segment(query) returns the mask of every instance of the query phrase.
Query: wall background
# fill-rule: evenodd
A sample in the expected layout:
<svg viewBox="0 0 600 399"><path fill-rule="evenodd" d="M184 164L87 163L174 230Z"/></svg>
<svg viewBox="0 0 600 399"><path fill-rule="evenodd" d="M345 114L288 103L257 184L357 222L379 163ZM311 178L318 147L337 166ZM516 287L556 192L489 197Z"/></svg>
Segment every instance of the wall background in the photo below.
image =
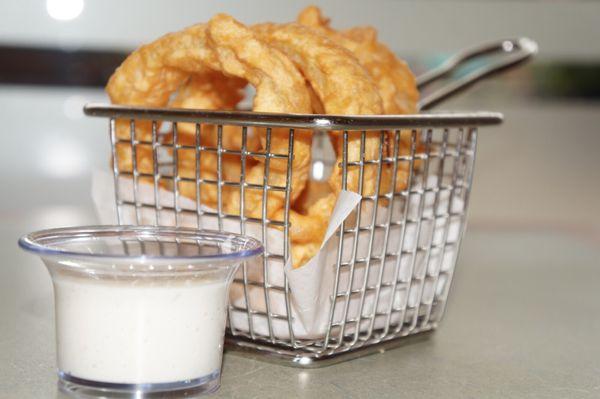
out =
<svg viewBox="0 0 600 399"><path fill-rule="evenodd" d="M382 39L400 54L414 56L426 55L435 52L451 51L471 43L493 39L523 35L535 38L543 50L541 56L545 58L580 59L596 59L600 53L600 41L593 39L600 36L598 17L600 13L600 3L592 1L544 1L530 0L498 1L492 0L450 1L362 0L288 1L264 0L245 1L147 0L125 0L84 1L83 10L77 18L69 21L58 21L49 16L45 0L21 0L0 2L0 42L56 46L74 49L83 47L131 49L168 31L206 20L215 13L226 12L248 24L268 20L290 22L305 5L314 3L319 5L338 27L366 24L377 26ZM60 9L77 7L81 0L63 0ZM52 5L61 0L49 0Z"/></svg>
<svg viewBox="0 0 600 399"><path fill-rule="evenodd" d="M443 109L490 110L504 112L506 121L503 126L481 131L470 219L471 228L548 229L575 233L586 239L600 240L600 102L594 99L539 97L532 94L531 86L536 77L531 67L480 85L461 97L443 105ZM18 220L29 219L31 228L94 222L89 192L91 170L95 168L107 168L109 153L106 121L82 117L81 107L87 101L107 101L102 89L0 84L0 124L3 141L0 147L0 183L3 194L0 200L0 224L6 228ZM456 49L491 39L527 35L538 41L541 49L537 64L569 63L596 65L600 57L600 2L584 1L343 1L326 0L319 3L337 28L363 23L377 25L383 40L417 69L437 62ZM81 15L69 21L54 20L47 10L52 5L67 13L82 0L0 2L0 45L58 48L74 51L85 49L128 50L165 33L208 18L216 12L227 12L248 23L268 20L289 21L309 2L257 1L248 2L234 1L84 1Z"/></svg>

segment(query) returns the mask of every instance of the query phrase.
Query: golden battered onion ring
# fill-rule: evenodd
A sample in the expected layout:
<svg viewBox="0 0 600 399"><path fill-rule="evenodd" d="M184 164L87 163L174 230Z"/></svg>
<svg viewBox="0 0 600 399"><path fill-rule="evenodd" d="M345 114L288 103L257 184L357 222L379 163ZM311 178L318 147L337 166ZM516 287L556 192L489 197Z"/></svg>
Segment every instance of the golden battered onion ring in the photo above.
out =
<svg viewBox="0 0 600 399"><path fill-rule="evenodd" d="M254 111L261 112L310 113L311 109L310 95L303 77L286 56L274 48L257 39L253 32L227 15L215 16L209 23L210 35L224 72L236 76L243 76L257 89L254 99ZM312 136L310 132L296 131L294 136L293 149L291 192L291 202L300 195L308 177ZM286 159L269 159L269 179L265 178L266 163L253 166L248 172L246 182L250 184L262 185L266 184L286 187L288 163ZM289 148L289 129L270 129L270 138L269 149L266 145L266 138L269 133L260 128L263 149L275 154L287 155ZM245 190L244 215L251 217L261 217L263 213L262 205L263 190L250 187ZM267 213L268 218L284 206L286 192L268 190ZM225 205L225 209L228 213L237 214L241 206L239 190L232 190ZM259 85L264 79L265 74L269 76L268 83L275 86L270 90L259 90ZM289 91L282 90L280 86L289 87ZM265 160L259 157L259 161Z"/></svg>
<svg viewBox="0 0 600 399"><path fill-rule="evenodd" d="M168 105L173 108L184 108L214 110L222 110L233 109L244 97L243 89L248 83L243 79L232 77L227 77L220 73L215 72L212 76L193 76L178 90L175 99ZM217 181L218 156L216 152L208 151L203 151L199 159L199 166L195 149L179 149L178 154L178 168L180 177L184 178ZM221 160L222 164L222 181L236 183L240 181L240 167L239 156L224 153ZM222 126L222 148L238 151L242 148L240 127ZM179 144L195 147L197 143L196 134L196 123L177 123ZM217 148L217 129L215 125L202 124L200 128L200 144L206 147ZM206 205L216 207L218 197L216 184L200 184L201 202ZM197 182L181 181L179 185L180 194L196 200ZM251 135L247 143L247 149L254 151L259 149L260 143L256 135ZM230 191L230 187L224 186L223 191ZM198 177L196 171L196 167L200 168Z"/></svg>
<svg viewBox="0 0 600 399"><path fill-rule="evenodd" d="M306 215L290 210L289 216L290 232L290 238L293 244L315 242L320 243L327 227L328 220L323 220L321 213L309 212ZM175 107L190 108L213 107L217 102L210 99L218 92L212 87L204 82L189 81L178 93L171 105ZM239 155L223 155L222 162L223 180L227 182L239 182L241 165ZM200 161L200 177L216 180L216 174L217 158L215 153L203 151ZM242 134L239 127L229 126L224 126L222 133L223 148L240 150ZM184 177L195 178L196 155L195 150L179 150L179 160L180 170L184 169ZM180 124L178 128L181 144L194 145L195 141L195 124ZM201 197L203 203L214 206L217 200L216 186L201 184ZM202 144L216 147L216 133L213 126L202 125ZM180 182L180 190L183 195L190 198L195 198L196 192L196 185L190 182ZM234 195L228 195L229 207L239 210L239 192L234 189ZM262 167L258 167L248 174L250 179L256 181L263 178ZM284 210L280 209L277 213L271 215L272 219L278 221L284 221ZM270 185L285 186L285 180L270 177ZM223 103L220 107L234 107L233 103ZM224 186L223 190L232 191L231 187ZM231 134L228 142L226 134L229 130ZM315 210L320 210L322 206L313 206ZM207 126L211 128L210 132L206 134ZM240 101L229 95L235 102ZM259 195L263 191L255 190ZM253 175L258 172L257 178ZM302 172L307 173L308 168ZM287 131L281 134L288 134ZM253 150L257 148L247 148Z"/></svg>
<svg viewBox="0 0 600 399"><path fill-rule="evenodd" d="M299 24L292 23L283 25L271 24L254 25L253 29L262 38L286 54L296 65L304 75L320 101L325 112L331 114L382 114L382 101L372 80L351 53L317 32ZM342 189L342 169L336 166L330 179L330 184L334 192L328 196L315 208L309 207L307 215L291 214L291 220L309 217L300 226L292 227L292 242L301 243L292 246L292 253L295 264L301 264L316 253L319 247L314 245L313 237L315 231L321 232L319 238L321 240L335 203L336 194ZM381 144L378 133L366 133L364 155L367 160L377 159ZM364 167L363 185L365 194L374 193L377 182L377 168L372 164ZM348 161L353 162L361 160L361 134L351 133L348 144ZM348 168L347 185L348 190L357 191L359 186L359 168ZM338 165L342 160L340 151L338 151Z"/></svg>
<svg viewBox="0 0 600 399"><path fill-rule="evenodd" d="M211 110L233 110L244 97L244 89L248 82L243 79L225 76L219 73L215 73L208 81L206 75L193 76L178 90L175 99L168 105L173 108L181 108ZM239 151L242 147L242 136L238 128L225 125L222 132L222 146L226 149ZM216 126L212 125L202 125L203 145L217 147L217 142ZM195 136L196 130L196 125L192 123L178 123L178 131L179 135L190 135ZM261 146L257 135L249 134L247 139L246 148L252 151L258 150Z"/></svg>
<svg viewBox="0 0 600 399"><path fill-rule="evenodd" d="M220 14L212 18L207 25L197 25L176 33L167 35L148 45L142 47L130 55L111 77L107 86L107 91L113 103L152 106L167 106L170 95L191 75L200 76L217 72L244 79L256 88L253 110L261 112L309 113L311 109L310 96L303 77L283 54L257 39L249 29L229 16ZM302 168L307 169L310 162L310 136L306 134L296 134L293 166L299 168L299 173L295 173L291 183L293 195L299 195L306 182L307 173L302 172ZM259 215L262 208L262 193L247 189L246 212L252 216ZM267 199L270 212L275 213L284 205L284 193L270 191ZM135 133L138 140L149 140L150 123L139 123ZM287 151L287 137L275 134L272 151ZM117 121L117 138L124 139L129 138L128 121ZM286 177L286 173L276 161L270 173L271 179L280 180ZM254 178L249 183L262 184L261 172L248 173ZM251 169L259 167L264 170L260 164ZM237 211L233 207L230 212Z"/></svg>
<svg viewBox="0 0 600 399"><path fill-rule="evenodd" d="M385 114L413 114L418 112L417 106L419 98L419 94L415 78L405 61L398 59L389 48L377 40L377 31L371 27L357 27L344 31L336 31L330 27L330 20L323 16L319 8L315 6L309 6L298 15L297 21L326 35L333 41L351 51L373 79L377 86L383 102L383 109ZM395 186L396 192L404 189L407 183L409 166L407 162L399 163ZM398 155L406 155L410 153L411 133L407 131L402 131ZM390 145L389 154L394 153L395 140L394 134L390 132L387 137ZM387 168L381 171L384 175L383 182L387 181L391 171Z"/></svg>
<svg viewBox="0 0 600 399"><path fill-rule="evenodd" d="M381 98L373 81L351 52L336 44L325 36L299 24L293 23L284 25L270 24L263 24L252 27L264 39L288 55L302 72L320 100L326 113L331 114L360 115L360 114L377 115L383 112ZM364 152L364 159L373 160L378 158L380 143L378 134L370 131L366 136ZM351 133L348 145L348 162L356 162L361 160L361 143L360 134ZM372 194L375 188L377 168L372 165L364 167L363 189L365 194ZM359 186L359 168L348 169L347 188L352 191L357 191ZM341 190L342 169L336 166L330 179L332 188L336 194ZM338 164L342 161L340 153L338 153Z"/></svg>
<svg viewBox="0 0 600 399"><path fill-rule="evenodd" d="M315 6L309 6L300 13L297 18L298 23L318 30L328 36L331 40L352 52L376 83L383 102L383 109L385 114L412 114L417 112L417 105L419 98L419 94L416 84L416 80L406 62L397 58L387 46L377 41L377 31L371 27L358 27L339 32L330 27L330 20L323 16L319 8Z"/></svg>

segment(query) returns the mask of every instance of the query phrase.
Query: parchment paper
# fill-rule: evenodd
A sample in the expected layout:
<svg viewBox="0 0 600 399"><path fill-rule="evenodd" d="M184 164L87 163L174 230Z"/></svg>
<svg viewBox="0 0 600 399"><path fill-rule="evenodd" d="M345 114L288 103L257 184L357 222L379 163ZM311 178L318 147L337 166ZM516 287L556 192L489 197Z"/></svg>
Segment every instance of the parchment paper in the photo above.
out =
<svg viewBox="0 0 600 399"><path fill-rule="evenodd" d="M336 280L336 266L339 256L342 263L355 263L352 279L349 267L343 267L337 280L338 293L350 293L337 298L332 319L334 323L342 320L357 319L361 308L363 317L372 315L376 305L377 312L386 314L347 325L346 331L351 333L358 323L361 331L369 328L372 321L374 328L383 327L388 321L386 316L391 308L390 322L397 322L403 313L397 310L416 307L419 297L422 304L429 304L445 291L447 276L438 272L451 270L456 246L443 247L444 237L451 243L459 238L460 220L451 218L433 218L435 204L440 215L448 211L449 192L441 191L436 203L434 192L411 195L407 205L403 198L395 199L390 216L388 206L378 206L375 216L373 203L364 201L361 206L360 226L386 225L387 220L402 221L406 212L408 223L393 223L391 228L345 235L341 251L336 231L344 220L353 228L357 218L351 212L360 205L360 195L347 191L340 194L320 250L317 255L301 268L293 269L291 263L285 265L278 261L256 262L246 267L246 280L262 285L265 278L271 286L284 286L284 273L289 283L291 303L286 304L283 291L275 289L264 290L261 286L247 285L245 291L242 283L233 282L230 293L230 301L233 306L263 312L267 310L265 295L269 297L269 309L270 314L285 315L289 306L292 317L292 327L296 338L321 338L330 324L331 300ZM232 311L230 321L230 328L248 332L250 323L255 334L275 336L284 340L290 337L287 319L274 318L270 325L265 316L255 314L250 316L244 311ZM108 173L96 170L92 183L92 196L100 222L105 224L116 223L116 213L113 176ZM204 216L198 221L195 201L180 196L177 206L181 209L194 212L179 215L178 223L182 226L218 229L217 218ZM283 254L283 232L269 227L264 238L261 224L247 223L243 233L263 241L270 253ZM151 185L139 184L137 201L154 205L154 191ZM119 183L120 198L134 201L132 179L122 178ZM139 224L155 224L158 216L154 209L146 208L139 211ZM161 206L174 206L174 196L172 192L160 189L158 201ZM158 219L160 225L175 225L175 212L163 210ZM240 233L242 229L238 220L223 220L223 230ZM136 224L135 209L122 209L122 223ZM398 253L402 237L404 237L402 256L388 256L382 265L381 253ZM456 195L452 201L452 212L462 212L463 203ZM427 187L436 187L436 176L431 176L426 181ZM236 277L242 279L244 271L240 268ZM365 259L370 247L372 255L370 260ZM380 293L374 288L381 279ZM422 182L417 181L414 188L422 187ZM427 252L416 248L432 248ZM421 207L424 219L419 218ZM202 210L215 210L202 206Z"/></svg>

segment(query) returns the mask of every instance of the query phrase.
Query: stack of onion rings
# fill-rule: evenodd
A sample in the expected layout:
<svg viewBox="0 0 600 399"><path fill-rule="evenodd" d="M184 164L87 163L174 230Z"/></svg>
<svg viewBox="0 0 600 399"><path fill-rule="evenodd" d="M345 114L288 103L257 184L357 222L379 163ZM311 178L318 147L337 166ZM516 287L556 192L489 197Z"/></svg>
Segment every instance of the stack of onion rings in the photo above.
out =
<svg viewBox="0 0 600 399"><path fill-rule="evenodd" d="M243 98L243 89L248 84L254 87L253 111L262 112L366 115L414 113L417 109L418 93L414 77L404 62L395 57L389 49L378 41L373 28L355 28L345 31L334 31L317 7L309 7L301 12L296 23L280 24L267 23L248 27L224 14L215 15L207 24L195 25L180 32L169 34L133 52L114 73L107 86L107 91L114 104L218 110L234 109ZM288 160L259 155L265 153L288 155L290 130L281 128L248 130L242 143L242 128L231 126L216 127L208 124L178 123L177 128L177 143L187 147L177 149L179 190L182 195L195 199L199 191L202 204L220 208L224 214L284 221L286 195L284 191L268 190L265 197L262 185L286 187ZM308 181L312 132L296 130L293 137L292 172L289 220L293 267L300 267L318 252L338 194L342 187L368 196L404 187L407 181L400 172L395 182L391 182L391 167L374 162L348 168L346 180L342 183L342 136L338 131L331 134L337 154L336 165L318 200L311 204L300 203ZM349 162L376 161L394 151L395 141L383 138L379 132L348 132L346 157ZM137 169L141 174L154 174L151 122L137 121L135 127ZM116 120L117 152L117 166L121 172L133 172L130 122L126 120ZM404 154L410 146L410 136L402 133L399 151ZM241 206L240 179L242 167L245 171L244 210ZM173 144L174 132L163 137L163 145ZM199 159L193 147L199 145L212 150L203 150ZM252 153L242 166L240 158L244 150ZM193 183L199 177L203 184ZM217 182L222 183L220 195Z"/></svg>

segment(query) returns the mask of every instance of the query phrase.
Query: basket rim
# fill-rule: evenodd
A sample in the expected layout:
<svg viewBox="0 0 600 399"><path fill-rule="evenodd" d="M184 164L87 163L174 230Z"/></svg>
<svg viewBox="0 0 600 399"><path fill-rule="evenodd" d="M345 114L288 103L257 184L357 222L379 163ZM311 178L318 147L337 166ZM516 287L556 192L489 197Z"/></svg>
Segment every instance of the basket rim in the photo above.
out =
<svg viewBox="0 0 600 399"><path fill-rule="evenodd" d="M227 111L129 106L94 103L84 105L84 115L98 117L107 117L113 119L131 119L218 124L261 127L280 127L293 129L332 130L387 130L419 128L452 127L474 127L489 125L496 125L503 122L503 114L496 112L485 111L443 112L429 112L411 115L342 115L265 113L242 111Z"/></svg>

